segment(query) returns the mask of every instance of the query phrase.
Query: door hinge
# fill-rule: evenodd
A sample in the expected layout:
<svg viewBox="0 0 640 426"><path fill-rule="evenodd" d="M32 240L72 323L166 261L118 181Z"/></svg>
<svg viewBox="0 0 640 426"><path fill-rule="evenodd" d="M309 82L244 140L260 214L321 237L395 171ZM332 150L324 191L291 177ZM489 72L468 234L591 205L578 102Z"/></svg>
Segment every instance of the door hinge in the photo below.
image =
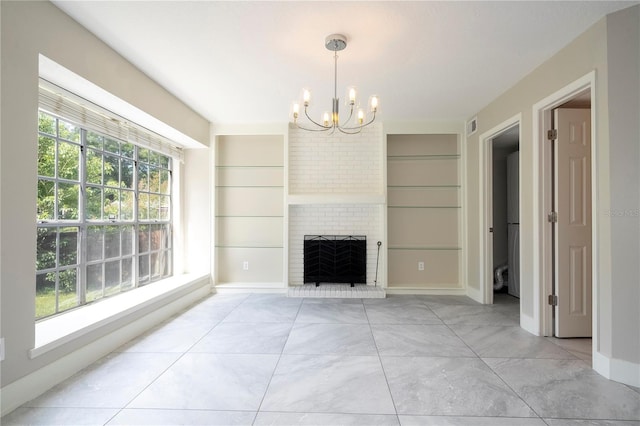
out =
<svg viewBox="0 0 640 426"><path fill-rule="evenodd" d="M549 295L548 298L548 304L553 306L557 306L558 304L558 296L556 295Z"/></svg>
<svg viewBox="0 0 640 426"><path fill-rule="evenodd" d="M550 212L548 215L548 221L551 223L557 223L558 221L558 216L557 212Z"/></svg>
<svg viewBox="0 0 640 426"><path fill-rule="evenodd" d="M547 135L547 139L550 140L556 140L557 138L557 129L550 129L552 130L548 130Z"/></svg>

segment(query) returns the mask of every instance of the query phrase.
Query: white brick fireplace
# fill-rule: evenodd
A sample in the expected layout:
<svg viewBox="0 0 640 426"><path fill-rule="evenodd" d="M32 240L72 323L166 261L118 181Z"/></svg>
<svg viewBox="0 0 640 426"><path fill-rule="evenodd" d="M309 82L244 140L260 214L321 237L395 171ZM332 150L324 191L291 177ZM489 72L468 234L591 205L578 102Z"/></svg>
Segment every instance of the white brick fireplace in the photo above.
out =
<svg viewBox="0 0 640 426"><path fill-rule="evenodd" d="M332 135L303 131L293 127L289 128L288 161L288 184L289 192L287 196L288 211L288 269L290 290L303 285L303 235L365 235L367 239L367 288L374 286L378 241L382 241L384 247L380 252L380 266L385 256L384 243L385 201L383 136L381 125L370 125L357 135L347 135L337 132ZM382 266L378 272L378 288L385 285Z"/></svg>

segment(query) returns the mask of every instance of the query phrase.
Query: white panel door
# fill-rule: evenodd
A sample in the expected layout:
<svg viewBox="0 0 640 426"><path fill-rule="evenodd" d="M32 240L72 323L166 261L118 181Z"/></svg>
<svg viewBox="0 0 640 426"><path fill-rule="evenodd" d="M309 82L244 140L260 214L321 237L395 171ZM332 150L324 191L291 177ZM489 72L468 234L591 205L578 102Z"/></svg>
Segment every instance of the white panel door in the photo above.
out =
<svg viewBox="0 0 640 426"><path fill-rule="evenodd" d="M556 263L555 280L558 303L555 309L555 337L590 337L592 333L592 309L591 206L591 142L590 109L559 109L555 110L555 125L557 132L555 147L555 200L558 217L555 229L555 247Z"/></svg>

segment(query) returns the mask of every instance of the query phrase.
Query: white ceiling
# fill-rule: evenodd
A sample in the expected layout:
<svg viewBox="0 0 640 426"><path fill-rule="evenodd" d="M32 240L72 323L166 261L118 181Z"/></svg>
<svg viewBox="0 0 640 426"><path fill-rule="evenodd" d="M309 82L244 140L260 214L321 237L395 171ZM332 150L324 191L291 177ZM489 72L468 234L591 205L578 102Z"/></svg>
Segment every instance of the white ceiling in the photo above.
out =
<svg viewBox="0 0 640 426"><path fill-rule="evenodd" d="M144 72L213 123L287 122L292 101L298 99L304 86L312 91L312 112L317 118L325 110L330 110L333 87L333 54L324 48L325 35L342 32L349 38L348 48L339 54L338 96L344 97L347 85L356 85L365 100L374 93L381 97L381 119L386 120L463 120L473 115L605 15L637 3L608 1L418 2L351 2L139 1L67 1L53 0L54 4L91 31Z"/></svg>

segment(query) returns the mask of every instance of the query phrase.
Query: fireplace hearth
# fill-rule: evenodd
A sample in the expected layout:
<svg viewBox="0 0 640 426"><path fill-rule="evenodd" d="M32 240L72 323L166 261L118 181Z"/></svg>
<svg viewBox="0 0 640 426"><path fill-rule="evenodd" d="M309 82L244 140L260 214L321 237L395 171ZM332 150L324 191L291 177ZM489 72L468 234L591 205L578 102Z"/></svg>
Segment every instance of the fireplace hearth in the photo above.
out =
<svg viewBox="0 0 640 426"><path fill-rule="evenodd" d="M304 235L304 263L304 283L315 283L318 287L321 283L330 284L351 284L352 288L356 284L366 284L366 236L338 235Z"/></svg>

